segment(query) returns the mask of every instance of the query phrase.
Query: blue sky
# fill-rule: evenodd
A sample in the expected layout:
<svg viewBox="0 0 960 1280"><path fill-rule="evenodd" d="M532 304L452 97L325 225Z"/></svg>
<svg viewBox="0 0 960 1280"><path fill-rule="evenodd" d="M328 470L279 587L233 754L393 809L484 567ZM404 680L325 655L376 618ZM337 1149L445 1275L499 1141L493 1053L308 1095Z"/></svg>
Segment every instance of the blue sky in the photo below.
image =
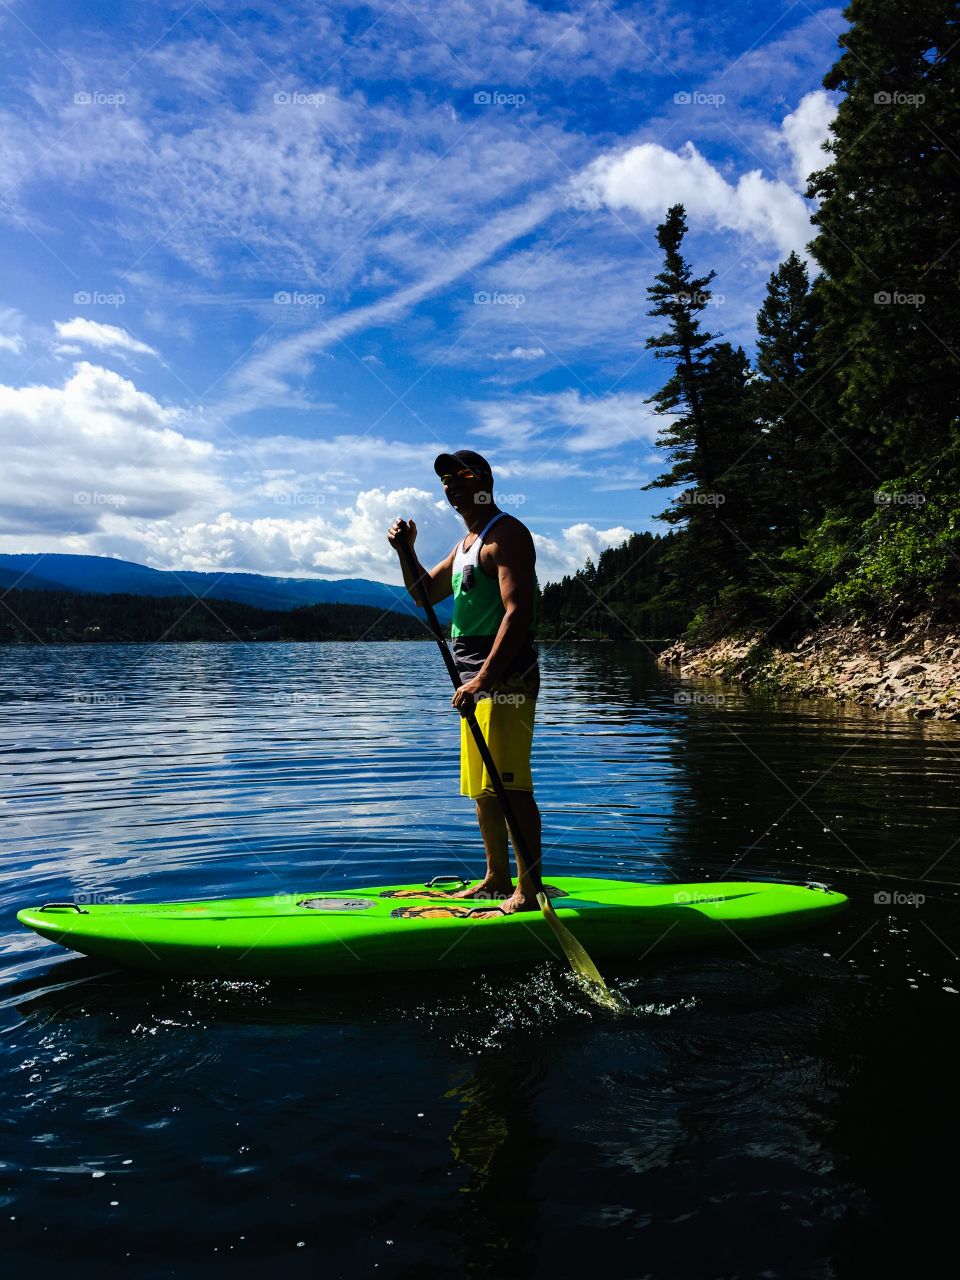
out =
<svg viewBox="0 0 960 1280"><path fill-rule="evenodd" d="M113 554L157 567L398 580L383 530L396 513L417 517L424 561L440 558L462 530L434 482L431 461L440 448L466 444L492 459L500 502L534 530L542 580L554 578L635 530L655 529L666 496L640 490L664 465L653 443L658 425L645 402L668 372L643 347L651 328L644 291L661 265L654 228L675 201L688 206L688 254L698 270L718 270L708 327L749 347L767 276L782 258L811 239L805 175L819 164L837 99L819 88L845 25L839 8L800 3L536 4L520 0L380 0L367 4L259 4L0 0L0 450L0 550Z"/></svg>

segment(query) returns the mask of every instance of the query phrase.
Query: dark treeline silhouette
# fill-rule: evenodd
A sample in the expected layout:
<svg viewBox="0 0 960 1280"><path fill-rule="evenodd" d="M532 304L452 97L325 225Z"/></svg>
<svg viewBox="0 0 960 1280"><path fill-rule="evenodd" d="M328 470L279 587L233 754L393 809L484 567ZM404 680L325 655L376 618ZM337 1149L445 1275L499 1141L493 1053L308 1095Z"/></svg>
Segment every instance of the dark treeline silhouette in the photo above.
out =
<svg viewBox="0 0 960 1280"><path fill-rule="evenodd" d="M673 205L657 232L664 267L648 291L651 314L663 327L646 345L673 370L651 402L666 420L657 443L667 452L668 466L647 488L681 488L661 516L673 532L655 548L635 538L612 554L618 559L607 597L587 612L591 590L603 598L607 587L591 566L543 595L548 617L572 622L627 603L623 632L637 631L638 609L660 610L703 638L758 624L781 643L820 620L857 616L889 622L929 609L936 620L957 621L960 560L960 165L955 157L960 130L960 25L956 0L856 0L844 11L851 28L839 39L843 52L824 80L825 88L844 92L821 169L810 176L807 195L817 200L810 252L817 266L812 281L805 261L794 252L770 275L757 323L755 360L702 326L715 272L698 275L681 254L687 226L683 205Z"/></svg>
<svg viewBox="0 0 960 1280"><path fill-rule="evenodd" d="M101 595L17 589L5 592L0 600L0 643L237 641L395 640L429 638L424 622L411 616L361 605L323 604L288 610L266 610L223 599L198 600L194 597L160 597L123 594Z"/></svg>
<svg viewBox="0 0 960 1280"><path fill-rule="evenodd" d="M539 636L545 640L593 638L614 639L669 639L676 636L688 620L690 614L680 605L658 602L668 586L663 559L671 538L643 533L633 535L625 544L602 551L595 566L589 559L583 570L543 587L539 618Z"/></svg>

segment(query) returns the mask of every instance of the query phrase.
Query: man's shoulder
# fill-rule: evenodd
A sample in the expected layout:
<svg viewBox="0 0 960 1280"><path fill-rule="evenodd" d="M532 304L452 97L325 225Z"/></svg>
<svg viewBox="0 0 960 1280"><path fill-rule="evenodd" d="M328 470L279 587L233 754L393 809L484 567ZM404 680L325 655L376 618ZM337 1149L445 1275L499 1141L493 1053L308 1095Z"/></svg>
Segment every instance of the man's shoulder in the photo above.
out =
<svg viewBox="0 0 960 1280"><path fill-rule="evenodd" d="M503 512L489 531L486 540L492 543L498 543L506 540L525 541L532 541L532 535L528 527L516 517L507 512Z"/></svg>
<svg viewBox="0 0 960 1280"><path fill-rule="evenodd" d="M533 538L531 532L523 522L508 513L503 513L490 529L484 541L486 546L495 557L499 553L528 550L535 553Z"/></svg>

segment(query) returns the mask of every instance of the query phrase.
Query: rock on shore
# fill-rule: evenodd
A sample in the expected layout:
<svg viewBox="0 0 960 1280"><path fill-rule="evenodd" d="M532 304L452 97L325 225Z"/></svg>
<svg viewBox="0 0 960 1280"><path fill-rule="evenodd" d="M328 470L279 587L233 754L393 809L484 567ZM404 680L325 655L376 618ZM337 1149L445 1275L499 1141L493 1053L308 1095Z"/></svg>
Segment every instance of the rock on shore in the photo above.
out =
<svg viewBox="0 0 960 1280"><path fill-rule="evenodd" d="M657 660L683 677L707 677L797 697L826 697L874 708L900 711L917 718L960 720L960 636L956 627L934 626L927 616L918 616L907 624L873 627L858 622L815 628L789 649L771 644L762 633L744 634L710 642L679 641L661 652Z"/></svg>

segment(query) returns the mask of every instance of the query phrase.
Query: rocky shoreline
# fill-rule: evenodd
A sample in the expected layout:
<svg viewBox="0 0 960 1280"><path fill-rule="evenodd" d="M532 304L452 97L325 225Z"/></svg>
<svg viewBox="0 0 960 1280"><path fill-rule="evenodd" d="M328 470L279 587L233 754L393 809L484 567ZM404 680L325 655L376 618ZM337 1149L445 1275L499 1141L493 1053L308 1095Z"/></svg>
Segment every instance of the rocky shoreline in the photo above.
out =
<svg viewBox="0 0 960 1280"><path fill-rule="evenodd" d="M678 641L658 654L658 662L683 677L719 679L762 691L804 698L828 698L874 709L898 711L920 719L960 720L960 632L956 626L934 625L925 614L905 624L874 627L859 622L815 628L789 648L771 644L762 633L746 633L709 642Z"/></svg>

